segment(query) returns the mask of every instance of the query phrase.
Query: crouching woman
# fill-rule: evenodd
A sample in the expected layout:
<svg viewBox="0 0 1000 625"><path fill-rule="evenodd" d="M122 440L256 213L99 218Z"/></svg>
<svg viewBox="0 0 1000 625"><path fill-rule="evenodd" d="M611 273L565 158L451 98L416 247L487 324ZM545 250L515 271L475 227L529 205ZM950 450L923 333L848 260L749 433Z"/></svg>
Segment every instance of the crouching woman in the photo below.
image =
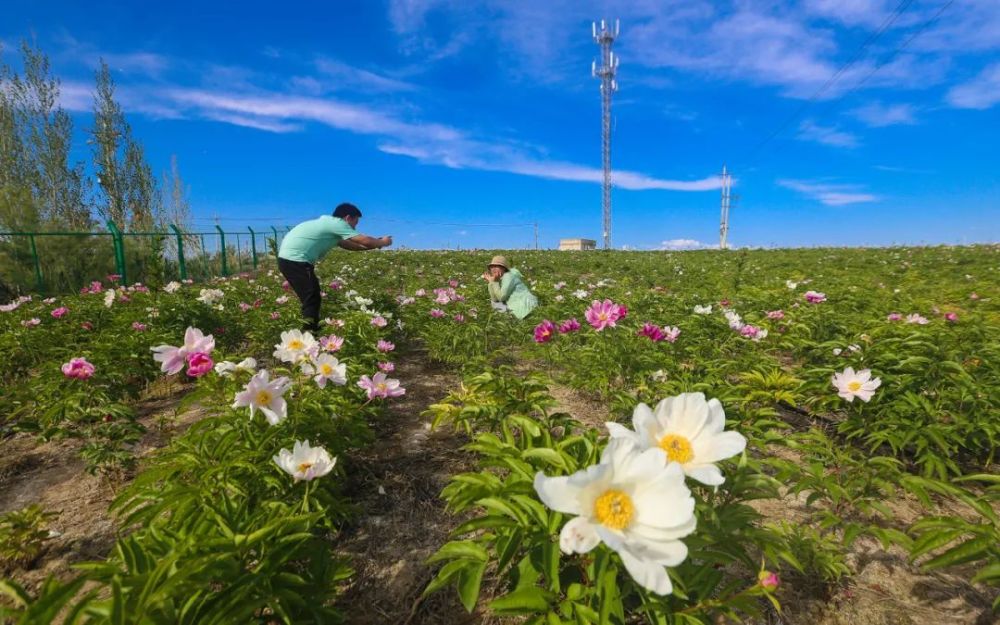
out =
<svg viewBox="0 0 1000 625"><path fill-rule="evenodd" d="M511 268L504 256L495 256L488 265L483 277L488 283L488 287L491 303L494 309L505 312L509 312L519 319L525 319L538 304L538 300L523 281L521 273L516 268Z"/></svg>

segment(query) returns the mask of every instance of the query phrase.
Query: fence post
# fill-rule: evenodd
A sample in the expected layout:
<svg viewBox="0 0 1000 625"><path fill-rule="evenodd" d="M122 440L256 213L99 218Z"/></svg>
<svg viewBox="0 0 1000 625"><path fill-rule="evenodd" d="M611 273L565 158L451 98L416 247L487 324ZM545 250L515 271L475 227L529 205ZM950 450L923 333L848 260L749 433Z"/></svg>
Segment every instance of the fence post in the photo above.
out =
<svg viewBox="0 0 1000 625"><path fill-rule="evenodd" d="M174 224L170 224L169 227L175 236L177 244L177 248L179 271L179 278L184 281L187 277L186 265L184 256L183 239L182 234L179 228Z"/></svg>
<svg viewBox="0 0 1000 625"><path fill-rule="evenodd" d="M225 234L220 226L216 225L215 227L218 232L220 239L221 268L222 274L225 277L229 275L226 253Z"/></svg>
<svg viewBox="0 0 1000 625"><path fill-rule="evenodd" d="M39 293L44 293L44 284L40 267L40 264L37 252L35 239L33 234L29 234L30 247L33 259L36 283Z"/></svg>
<svg viewBox="0 0 1000 625"><path fill-rule="evenodd" d="M258 267L258 259L256 247L256 242L255 233L252 227L247 226L251 236L251 248L252 264L255 271Z"/></svg>
<svg viewBox="0 0 1000 625"><path fill-rule="evenodd" d="M116 267L117 272L120 276L120 284L124 285L127 284L126 265L123 234L113 221L109 219L107 226L112 235L115 255Z"/></svg>

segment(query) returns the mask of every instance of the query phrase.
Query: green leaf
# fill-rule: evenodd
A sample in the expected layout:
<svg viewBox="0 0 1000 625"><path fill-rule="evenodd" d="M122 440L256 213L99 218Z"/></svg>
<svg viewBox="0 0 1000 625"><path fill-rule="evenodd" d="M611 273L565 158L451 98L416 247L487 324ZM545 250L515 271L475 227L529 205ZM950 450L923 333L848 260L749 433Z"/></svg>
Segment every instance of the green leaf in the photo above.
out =
<svg viewBox="0 0 1000 625"><path fill-rule="evenodd" d="M547 611L549 607L558 597L553 593L537 587L528 587L513 591L490 602L487 608L498 614L505 615L538 613Z"/></svg>
<svg viewBox="0 0 1000 625"><path fill-rule="evenodd" d="M469 613L473 612L479 596L482 579L487 564L485 561L466 568L462 570L457 586L460 599L463 605Z"/></svg>

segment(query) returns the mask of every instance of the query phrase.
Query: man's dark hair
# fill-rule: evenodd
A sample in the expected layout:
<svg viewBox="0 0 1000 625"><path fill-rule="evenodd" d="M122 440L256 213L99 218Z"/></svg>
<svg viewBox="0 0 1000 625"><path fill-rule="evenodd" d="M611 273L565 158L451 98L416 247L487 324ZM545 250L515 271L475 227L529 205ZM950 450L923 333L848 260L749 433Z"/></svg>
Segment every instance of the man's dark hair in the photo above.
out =
<svg viewBox="0 0 1000 625"><path fill-rule="evenodd" d="M350 217L356 217L358 218L363 217L361 211L354 205L350 203L340 203L335 209L332 216L341 218Z"/></svg>

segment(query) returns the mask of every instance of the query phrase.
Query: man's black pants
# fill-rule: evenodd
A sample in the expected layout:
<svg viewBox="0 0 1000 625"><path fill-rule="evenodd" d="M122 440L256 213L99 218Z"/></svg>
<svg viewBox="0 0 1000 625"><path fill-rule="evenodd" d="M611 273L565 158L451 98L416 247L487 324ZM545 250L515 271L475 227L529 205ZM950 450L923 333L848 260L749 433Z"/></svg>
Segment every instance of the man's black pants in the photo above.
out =
<svg viewBox="0 0 1000 625"><path fill-rule="evenodd" d="M319 331L319 323L321 300L321 289L313 264L289 260L278 257L278 268L300 300L302 315L306 321L302 329L314 332Z"/></svg>

